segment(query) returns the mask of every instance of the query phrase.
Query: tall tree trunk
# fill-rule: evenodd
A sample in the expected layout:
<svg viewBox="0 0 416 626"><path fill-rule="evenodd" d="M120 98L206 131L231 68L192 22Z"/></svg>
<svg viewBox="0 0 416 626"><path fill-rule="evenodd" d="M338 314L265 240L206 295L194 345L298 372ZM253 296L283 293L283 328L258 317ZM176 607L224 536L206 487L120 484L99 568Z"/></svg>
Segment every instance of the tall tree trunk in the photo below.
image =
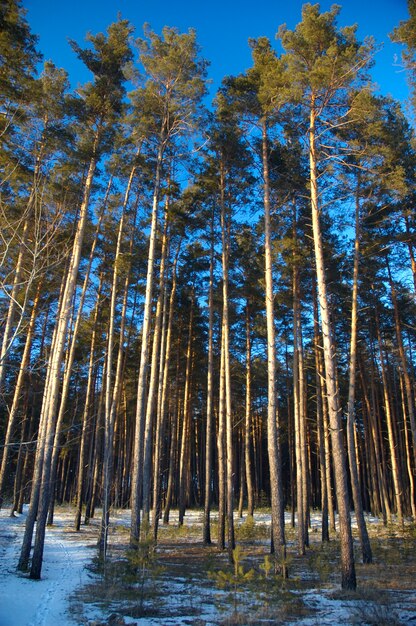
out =
<svg viewBox="0 0 416 626"><path fill-rule="evenodd" d="M404 432L406 456L406 467L408 476L410 491L409 495L410 505L410 511L414 522L416 519L416 502L415 481L412 464L412 459L410 450L411 446L409 439L409 429L406 416L406 404L404 386L403 377L400 378L401 400L404 424Z"/></svg>
<svg viewBox="0 0 416 626"><path fill-rule="evenodd" d="M355 428L355 400L357 349L358 298L358 281L360 248L359 205L359 198L360 178L358 178L356 197L355 214L355 236L354 255L351 323L350 351L349 364L349 379L347 425L347 437L348 453L350 468L351 485L356 519L360 541L363 563L372 563L372 552L364 516L360 486L354 436Z"/></svg>
<svg viewBox="0 0 416 626"><path fill-rule="evenodd" d="M244 450L244 464L247 489L247 516L253 516L254 512L254 492L252 474L251 449L252 413L252 379L251 356L251 335L249 302L247 298L246 305L246 383L245 406Z"/></svg>
<svg viewBox="0 0 416 626"><path fill-rule="evenodd" d="M143 318L141 351L137 391L136 418L134 441L133 463L131 483L131 514L130 545L136 548L140 537L140 514L142 494L142 473L144 436L146 413L147 375L150 349L149 342L151 330L153 290L155 268L156 264L156 255L157 229L161 174L164 150L165 146L164 131L166 120L163 120L157 157L153 195L146 281L146 288Z"/></svg>
<svg viewBox="0 0 416 626"><path fill-rule="evenodd" d="M39 421L37 437L37 442L32 479L32 483L30 497L30 503L26 519L25 528L17 569L25 572L28 568L32 543L33 533L38 510L44 455L44 447L46 434L47 420L47 412L42 408L48 406L51 388L50 383L53 371L48 362L43 392L42 405ZM58 332L58 324L55 323L53 330L50 348L49 358L49 362L54 351ZM63 280L61 286L58 303L58 317L63 305L63 300L67 281ZM44 353L43 347L46 331L46 320L42 338L40 354ZM68 267L65 273L68 274Z"/></svg>
<svg viewBox="0 0 416 626"><path fill-rule="evenodd" d="M34 333L36 319L37 317L42 285L42 281L40 281L34 298L31 315L26 332L26 339L24 348L15 385L12 405L10 409L8 421L4 443L3 454L0 471L0 507L1 507L4 484L7 473L10 456L11 446L12 439L16 428L19 415L18 409L23 389L23 385L29 362Z"/></svg>
<svg viewBox="0 0 416 626"><path fill-rule="evenodd" d="M86 394L85 403L82 419L82 427L80 439L80 445L77 478L76 503L77 501L74 527L76 531L80 530L84 490L84 479L86 467L87 452L87 448L89 437L91 430L90 425L91 417L90 413L92 404L94 379L95 361L96 356L95 351L97 335L97 324L98 314L101 297L101 293L103 274L101 273L94 310L90 348L90 353Z"/></svg>
<svg viewBox="0 0 416 626"><path fill-rule="evenodd" d="M191 423L190 400L191 373L192 365L193 324L194 306L194 291L192 287L190 306L190 313L188 331L188 338L186 356L185 383L184 392L182 431L180 454L179 461L179 500L178 504L179 514L179 525L183 525L184 518L187 501L188 469L189 454L190 450Z"/></svg>
<svg viewBox="0 0 416 626"><path fill-rule="evenodd" d="M284 508L281 457L280 446L280 433L276 393L276 358L274 312L273 273L273 264L271 234L270 194L267 126L265 118L262 122L262 152L264 204L265 252L265 283L267 334L268 408L267 421L267 439L270 479L272 518L272 544L278 560L277 566L280 570L283 577L287 577L286 556L286 547L284 523Z"/></svg>
<svg viewBox="0 0 416 626"><path fill-rule="evenodd" d="M412 386L412 382L409 373L406 355L403 342L397 294L396 289L391 274L388 258L386 256L386 263L387 267L392 300L394 312L396 338L401 368L404 381L406 394L408 415L411 429L413 444L413 453L415 464L416 462L416 422L413 399Z"/></svg>
<svg viewBox="0 0 416 626"><path fill-rule="evenodd" d="M217 545L219 550L224 550L225 546L225 527L226 505L226 468L225 429L226 426L225 421L226 402L225 395L225 364L224 341L224 334L222 330L221 335L220 368L218 419L217 438L218 474L218 528Z"/></svg>
<svg viewBox="0 0 416 626"><path fill-rule="evenodd" d="M132 166L124 198L121 217L119 224L115 254L111 292L108 339L106 364L105 403L104 421L105 425L104 436L103 482L102 514L98 547L100 558L106 559L109 522L110 501L113 477L114 451L114 432L117 413L121 396L124 356L124 345L130 270L129 265L126 269L119 334L119 340L114 381L112 376L113 366L113 356L115 336L115 319L121 261L123 239L125 227L125 218L132 185L136 171L136 166ZM135 216L134 216L130 240L130 256L132 251Z"/></svg>
<svg viewBox="0 0 416 626"><path fill-rule="evenodd" d="M309 139L310 189L311 197L312 223L319 304L323 335L325 371L327 396L334 464L334 469L339 519L341 546L341 572L342 588L349 589L356 589L356 579L353 548L347 479L346 458L343 442L341 415L341 409L336 380L335 350L332 327L330 318L323 251L323 245L320 221L318 199L317 157L315 143L315 122L316 114L314 97L312 93L311 100Z"/></svg>
<svg viewBox="0 0 416 626"><path fill-rule="evenodd" d="M318 434L319 460L321 491L321 509L322 513L321 536L323 542L329 541L329 525L328 521L329 509L329 501L327 477L327 460L325 440L328 436L324 427L324 401L322 387L324 383L322 375L321 360L320 354L321 350L320 341L318 310L318 306L316 294L316 282L313 277L313 300L314 322L314 346L315 368L316 394L317 436ZM332 511L332 517L334 517L333 510Z"/></svg>
<svg viewBox="0 0 416 626"><path fill-rule="evenodd" d="M208 338L207 391L206 422L205 466L205 483L204 506L203 531L203 541L205 545L211 545L210 511L211 507L212 476L213 454L213 378L214 366L213 343L214 317L214 265L215 261L214 222L214 210L212 210L210 240L210 258L209 281L208 304Z"/></svg>
<svg viewBox="0 0 416 626"><path fill-rule="evenodd" d="M181 240L178 245L172 268L172 285L169 300L169 309L166 313L166 304L165 302L164 310L168 318L164 342L161 352L159 377L158 404L158 425L156 441L156 453L154 467L153 526L153 536L156 543L157 535L159 519L162 504L161 501L161 479L162 457L162 448L166 426L168 402L168 385L172 338L172 328L175 311L174 310L177 282L177 278L176 269L181 247ZM162 326L165 327L166 323L165 321Z"/></svg>
<svg viewBox="0 0 416 626"><path fill-rule="evenodd" d="M396 505L396 511L399 524L403 527L404 523L401 495L402 489L396 443L394 435L392 409L389 395L388 384L388 377L387 373L382 340L380 327L380 323L377 304L375 310L376 328L380 357L380 365L382 377L384 404L389 446L394 489L394 501Z"/></svg>
<svg viewBox="0 0 416 626"><path fill-rule="evenodd" d="M69 352L67 356L63 378L61 395L57 420L55 438L57 444L58 442L65 416L67 402L70 386L72 370L76 351L78 334L82 318L84 303L89 283L91 270L102 222L103 217L112 185L112 177L110 177L105 195L98 219L86 269L75 322L70 343ZM54 502L54 498L56 475L60 451L60 445L55 445L52 455L51 468L51 496L47 521L48 525L53 525Z"/></svg>
<svg viewBox="0 0 416 626"><path fill-rule="evenodd" d="M159 290L154 321L151 364L147 400L144 437L143 462L143 477L142 482L143 500L142 504L143 508L143 518L149 523L151 481L152 457L153 428L158 378L157 374L159 369L159 357L161 345L162 327L163 305L165 290L165 272L169 241L168 232L169 208L169 199L167 195L165 205L165 215L161 245L161 256L159 272Z"/></svg>
<svg viewBox="0 0 416 626"><path fill-rule="evenodd" d="M304 463L303 444L304 446L304 435L302 438L302 423L303 417L301 409L301 401L300 397L303 391L300 387L299 358L299 342L298 333L300 322L298 275L298 269L295 262L293 269L293 377L294 428L295 440L296 476L297 533L298 539L298 553L301 555L305 554L306 538L305 516L304 505L304 474L306 470ZM296 252L294 249L294 257Z"/></svg>
<svg viewBox="0 0 416 626"><path fill-rule="evenodd" d="M177 355L175 385L175 408L176 410L171 417L171 429L169 455L168 481L165 506L163 518L163 523L168 525L170 512L174 492L175 474L175 468L177 461L179 423L180 410L179 393L178 387L179 385L179 369L180 365L179 354L179 348L181 341L181 327L178 332L177 347Z"/></svg>
<svg viewBox="0 0 416 626"><path fill-rule="evenodd" d="M223 338L222 345L224 352L224 372L225 394L225 432L226 454L226 508L228 531L228 553L230 562L233 562L233 551L235 547L234 522L233 463L232 411L231 395L230 353L229 338L229 257L230 235L230 220L229 211L226 205L226 195L225 182L226 174L223 157L220 166L220 195L221 217L222 249L222 294L223 298L222 307L222 328Z"/></svg>

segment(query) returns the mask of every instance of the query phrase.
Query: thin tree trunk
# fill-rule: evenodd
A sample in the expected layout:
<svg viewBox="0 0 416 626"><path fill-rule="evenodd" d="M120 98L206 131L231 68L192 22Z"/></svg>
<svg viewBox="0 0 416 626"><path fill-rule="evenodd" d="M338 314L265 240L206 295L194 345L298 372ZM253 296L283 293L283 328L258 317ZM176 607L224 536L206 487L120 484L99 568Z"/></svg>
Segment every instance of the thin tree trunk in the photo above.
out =
<svg viewBox="0 0 416 626"><path fill-rule="evenodd" d="M163 119L156 165L154 189L153 194L151 222L149 243L144 310L143 317L141 352L137 391L136 418L134 441L133 468L132 468L130 545L136 548L140 538L140 515L142 492L142 473L144 436L146 413L147 375L150 348L149 343L151 328L154 275L156 263L156 247L158 214L162 164L165 145L164 132L166 121Z"/></svg>
<svg viewBox="0 0 416 626"><path fill-rule="evenodd" d="M399 309L396 290L391 274L388 259L386 256L386 262L388 273L391 293L391 297L393 305L396 337L397 344L401 367L402 373L404 380L407 403L407 408L413 443L413 453L415 464L416 462L416 421L413 401L412 384L408 369L407 360L404 347L401 328Z"/></svg>
<svg viewBox="0 0 416 626"><path fill-rule="evenodd" d="M264 197L265 259L265 283L267 334L267 353L268 395L267 438L270 479L272 518L272 543L278 559L277 567L281 570L283 578L287 577L285 532L284 525L284 509L280 441L280 432L276 394L276 358L274 313L273 268L271 234L270 199L267 126L264 119L262 125L262 154Z"/></svg>
<svg viewBox="0 0 416 626"><path fill-rule="evenodd" d="M111 291L108 340L107 350L105 407L104 420L105 425L104 438L102 514L98 546L99 556L105 560L107 551L111 493L113 477L114 451L114 435L115 425L122 387L123 366L124 358L124 346L130 267L126 267L126 271L119 334L119 341L114 382L112 380L116 306L124 230L125 226L125 217L133 181L136 171L136 166L132 167L125 193L121 217L118 230ZM135 217L133 221L132 234L130 238L130 255L132 250Z"/></svg>
<svg viewBox="0 0 416 626"><path fill-rule="evenodd" d="M361 548L363 563L372 563L372 552L366 525L364 517L358 470L354 436L355 426L355 401L357 345L358 301L358 282L360 247L359 208L359 181L357 187L355 214L355 235L354 256L352 301L349 369L348 413L347 414L347 439L351 484L355 514L358 530Z"/></svg>
<svg viewBox="0 0 416 626"><path fill-rule="evenodd" d="M51 492L50 480L51 476L51 465L57 417L57 406L59 398L59 389L62 360L66 339L67 329L71 308L71 304L76 285L76 281L81 255L82 245L88 214L88 206L96 164L96 158L92 157L90 163L84 189L84 195L77 224L68 276L66 281L61 310L57 324L56 342L47 367L51 372L48 402L42 407L42 411L45 415L45 438L42 446L43 450L43 461L36 529L35 541L30 574L30 578L39 579L41 574L43 555L46 522Z"/></svg>
<svg viewBox="0 0 416 626"><path fill-rule="evenodd" d="M306 469L303 464L304 460L303 450L304 440L301 433L303 416L301 413L301 403L300 396L302 392L300 388L299 361L299 340L298 336L300 311L299 310L298 268L294 264L293 273L293 379L294 426L295 442L296 478L297 538L298 536L298 554L305 555L306 537L305 517L304 504L304 473ZM296 252L294 249L294 257Z"/></svg>
<svg viewBox="0 0 416 626"><path fill-rule="evenodd" d="M250 316L248 299L246 302L246 383L245 406L245 418L244 441L244 458L245 474L247 489L247 516L253 516L254 512L254 492L252 474L251 449L252 411L252 402L251 398L252 394L251 341Z"/></svg>
<svg viewBox="0 0 416 626"><path fill-rule="evenodd" d="M226 409L225 404L225 365L224 342L224 334L222 329L221 336L220 370L218 419L217 438L218 474L218 528L217 545L219 550L224 550L225 546L225 526L226 504L226 485L225 476L226 472L225 447L225 413Z"/></svg>
<svg viewBox="0 0 416 626"><path fill-rule="evenodd" d="M414 522L416 519L416 502L415 483L411 459L409 435L409 429L406 416L406 404L404 386L403 378L401 376L400 379L401 399L404 425L404 432L406 455L406 467L408 475L410 491L409 497L410 501L410 510Z"/></svg>
<svg viewBox="0 0 416 626"><path fill-rule="evenodd" d="M175 313L174 308L177 283L176 269L182 242L179 242L172 269L172 285L169 300L169 309L166 313L166 301L164 308L164 317L168 317L166 333L164 331L164 345L161 350L159 375L158 406L157 410L158 416L158 426L156 440L156 454L154 468L153 525L153 533L154 541L157 542L157 535L159 519L162 504L161 501L161 483L162 449L166 426L168 397L168 383L171 352L173 319ZM165 319L162 327L166 326ZM165 286L166 296L167 291Z"/></svg>
<svg viewBox="0 0 416 626"><path fill-rule="evenodd" d="M188 466L190 447L191 422L190 401L191 370L192 366L193 321L194 307L194 291L192 287L190 306L190 313L188 331L188 338L186 356L186 365L183 410L182 432L179 465L179 500L178 504L179 514L179 525L183 525L184 518L187 501Z"/></svg>
<svg viewBox="0 0 416 626"><path fill-rule="evenodd" d="M159 369L159 357L161 344L163 305L165 290L165 272L169 241L168 232L169 206L169 200L166 196L165 209L165 215L161 246L161 256L159 272L159 290L154 321L152 352L145 421L143 460L142 496L143 516L147 523L149 522L151 482L152 456L153 428L158 378L157 374Z"/></svg>
<svg viewBox="0 0 416 626"><path fill-rule="evenodd" d="M77 478L76 503L77 501L75 520L74 526L76 531L80 530L84 491L83 487L85 471L88 440L91 431L90 427L92 399L94 379L95 359L96 358L95 349L97 337L97 323L103 276L101 272L94 311L90 347L90 354L87 385L85 403L82 419L82 427L80 439L80 446Z"/></svg>
<svg viewBox="0 0 416 626"><path fill-rule="evenodd" d="M208 353L207 376L207 396L206 419L205 472L204 516L203 521L203 541L205 545L211 545L211 539L210 515L211 505L213 452L213 376L214 366L213 343L214 315L214 265L215 261L214 236L214 210L212 210L211 223L211 231L210 235L211 239L210 256L209 282L208 303Z"/></svg>
<svg viewBox="0 0 416 626"><path fill-rule="evenodd" d="M161 355L160 362L158 400L158 420L159 428L157 434L157 441L156 445L158 452L155 462L154 490L153 535L156 543L159 520L161 514L162 504L161 484L162 484L161 470L162 466L162 450L166 427L168 408L169 372L171 359L172 345L172 330L175 311L174 309L177 285L177 265L181 249L182 241L181 239L178 244L171 272L172 276L172 284L169 299L169 308L166 312L166 302L164 308L164 316L167 317L167 328L165 332L164 347ZM166 326L166 320L162 325ZM166 286L165 288L167 298Z"/></svg>
<svg viewBox="0 0 416 626"><path fill-rule="evenodd" d="M316 295L316 282L313 278L313 300L314 322L314 344L316 395L317 429L319 453L320 481L321 485L321 507L322 513L321 536L323 542L329 541L329 525L328 521L329 507L329 502L327 478L327 464L325 440L326 436L324 427L323 398L322 386L324 382L322 378L320 353L321 349L320 344L320 340L318 312L318 305ZM334 525L336 520L333 520Z"/></svg>
<svg viewBox="0 0 416 626"><path fill-rule="evenodd" d="M2 461L0 471L0 508L2 501L2 496L9 463L12 439L17 425L17 421L19 417L18 409L21 398L25 376L27 372L27 368L30 360L30 356L34 333L36 318L37 318L42 282L39 282L33 303L31 315L26 333L26 339L18 374L15 384L13 399L12 405L10 409L4 444Z"/></svg>
<svg viewBox="0 0 416 626"><path fill-rule="evenodd" d="M55 439L57 444L61 433L62 425L64 420L71 379L72 370L76 351L78 334L82 318L83 309L89 283L91 269L94 257L102 220L107 203L112 184L112 177L110 177L105 196L96 227L93 241L90 252L80 297L75 323L73 330L63 378L61 395L57 420ZM54 498L56 474L60 451L59 445L55 445L52 455L51 468L51 496L47 522L49 526L53 524L54 502Z"/></svg>
<svg viewBox="0 0 416 626"><path fill-rule="evenodd" d="M234 562L233 551L235 547L234 523L233 462L232 419L230 359L229 332L229 258L230 232L230 218L227 211L225 193L225 178L226 174L223 159L221 159L220 172L220 195L221 217L222 249L222 294L223 298L222 315L223 348L224 352L224 372L225 394L225 435L226 453L225 457L226 461L226 510L228 526L228 554L230 562Z"/></svg>
<svg viewBox="0 0 416 626"><path fill-rule="evenodd" d="M404 523L401 499L402 489L396 443L393 430L393 423L392 410L388 388L388 380L382 340L381 334L379 317L377 304L375 308L376 327L380 357L380 365L382 377L384 404L390 454L391 466L393 479L394 493L394 501L396 505L396 511L399 524L403 527Z"/></svg>

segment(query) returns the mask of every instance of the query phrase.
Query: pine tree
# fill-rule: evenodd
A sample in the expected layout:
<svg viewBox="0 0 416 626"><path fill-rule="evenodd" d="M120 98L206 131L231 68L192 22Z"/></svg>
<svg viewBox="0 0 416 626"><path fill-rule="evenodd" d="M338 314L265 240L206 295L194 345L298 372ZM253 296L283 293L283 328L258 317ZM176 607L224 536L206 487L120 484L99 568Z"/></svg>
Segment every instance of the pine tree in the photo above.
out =
<svg viewBox="0 0 416 626"><path fill-rule="evenodd" d="M82 50L76 43L72 44L78 55L95 75L96 80L81 91L84 107L84 122L91 124L84 136L86 142L83 147L90 155L88 170L84 185L82 202L76 226L71 257L54 334L54 341L48 365L47 378L43 401L40 425L40 442L37 449L35 473L30 506L18 569L26 569L28 561L35 517L37 521L35 542L30 574L32 578L40 578L42 565L46 522L51 492L51 463L55 436L61 368L73 296L81 257L82 247L88 216L88 207L94 175L100 155L111 146L115 123L121 111L121 101L124 90L123 83L124 79L123 68L132 56L128 41L131 29L127 21L121 21L109 26L107 37L103 34L88 37L93 46L93 50Z"/></svg>
<svg viewBox="0 0 416 626"><path fill-rule="evenodd" d="M360 46L356 40L354 27L337 28L336 19L340 8L335 6L329 12L320 14L318 5L305 4L302 11L302 20L292 32L284 25L279 28L278 36L286 52L285 60L291 81L288 96L303 105L308 123L308 137L310 173L310 195L318 293L324 345L325 373L336 482L336 492L340 519L342 588L355 589L356 582L350 516L346 460L343 444L340 398L336 380L335 344L333 324L330 317L329 301L323 249L320 200L322 193L322 180L321 144L329 139L330 133L348 106L346 95L353 84L358 80L371 59L371 45Z"/></svg>

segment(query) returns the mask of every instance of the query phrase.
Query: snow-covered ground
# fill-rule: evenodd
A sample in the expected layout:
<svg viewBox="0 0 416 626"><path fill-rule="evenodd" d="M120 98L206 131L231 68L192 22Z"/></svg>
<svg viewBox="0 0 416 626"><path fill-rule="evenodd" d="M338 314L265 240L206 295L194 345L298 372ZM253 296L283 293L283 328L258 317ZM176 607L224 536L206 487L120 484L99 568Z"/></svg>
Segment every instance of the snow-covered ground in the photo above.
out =
<svg viewBox="0 0 416 626"><path fill-rule="evenodd" d="M7 509L0 510L0 626L84 626L102 623L112 624L108 610L104 611L92 601L87 606L80 601L83 611L75 611L74 594L93 580L93 576L88 568L96 555L98 519L90 526L82 528L80 534L73 531L74 510L70 507L60 507L56 512L53 527L47 529L42 577L41 581L34 581L16 571L24 529L25 515L11 518ZM291 615L290 622L305 626L345 624L409 624L416 623L416 595L414 591L399 591L393 594L391 604L378 607L377 603L338 598L333 595L334 587L330 588L304 589L300 592L304 606L313 610L310 616ZM172 576L160 582L166 586L165 604L171 608L171 616L131 618L127 616L121 621L113 623L136 624L140 626L181 626L192 624L215 626L222 622L225 616L213 600L220 592L214 586L200 586L197 581ZM194 527L194 536L186 541L200 541L195 538L195 530L202 521L201 513L189 511L186 516L184 524ZM199 609L196 616L180 612L184 595L193 598ZM129 525L130 511L115 511L112 517L112 527ZM255 516L256 523L270 525L270 514L258 512ZM314 526L318 530L320 524L319 513L312 516L312 534ZM242 602L249 612L250 600L248 596ZM171 522L173 527L177 518L177 512L173 512ZM367 519L372 525L377 523L377 519ZM319 532L314 535L319 542Z"/></svg>
<svg viewBox="0 0 416 626"><path fill-rule="evenodd" d="M0 515L0 626L62 626L78 624L80 623L69 614L69 598L76 588L85 584L89 578L88 572L85 568L91 561L94 555L92 548L96 542L96 536L82 532L76 536L72 531L73 510L60 510L55 517L54 526L47 529L42 574L42 579L38 581L32 580L16 571L24 529L25 515L10 518L8 509L2 509Z"/></svg>

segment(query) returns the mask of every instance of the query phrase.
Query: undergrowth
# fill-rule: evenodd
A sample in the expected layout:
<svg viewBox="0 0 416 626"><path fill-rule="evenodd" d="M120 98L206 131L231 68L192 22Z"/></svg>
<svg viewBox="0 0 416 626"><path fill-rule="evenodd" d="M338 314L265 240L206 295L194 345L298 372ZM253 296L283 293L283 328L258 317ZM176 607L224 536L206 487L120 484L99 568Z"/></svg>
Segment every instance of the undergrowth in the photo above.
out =
<svg viewBox="0 0 416 626"><path fill-rule="evenodd" d="M279 563L269 552L270 527L248 516L242 523L236 525L237 546L230 563L226 552L219 552L215 544L203 547L200 522L160 527L158 547L150 538L140 542L135 550L128 549L126 532L113 533L112 538L121 542L116 551L110 551L110 557L105 564L96 561L93 567L94 579L90 586L77 595L78 604L99 606L104 616L115 611L123 618L127 616L131 618L151 617L157 623L164 624L166 619L179 619L185 614L189 624L202 626L208 618L210 624L286 624L304 615L315 616L319 624L319 603L307 602L319 588L318 598L324 596L334 608L334 616L341 606L348 607L350 624L399 624L400 617L397 607L405 590L414 589L416 577L416 557L414 552L415 526L406 526L403 533L399 527L371 529L374 560L373 565L361 565L359 557L359 546L355 540L358 588L354 593L340 590L339 538L333 534L329 542L321 543L319 533L310 533L310 544L305 556L297 556L296 542L289 543L287 564L290 577L285 580L277 574Z"/></svg>

